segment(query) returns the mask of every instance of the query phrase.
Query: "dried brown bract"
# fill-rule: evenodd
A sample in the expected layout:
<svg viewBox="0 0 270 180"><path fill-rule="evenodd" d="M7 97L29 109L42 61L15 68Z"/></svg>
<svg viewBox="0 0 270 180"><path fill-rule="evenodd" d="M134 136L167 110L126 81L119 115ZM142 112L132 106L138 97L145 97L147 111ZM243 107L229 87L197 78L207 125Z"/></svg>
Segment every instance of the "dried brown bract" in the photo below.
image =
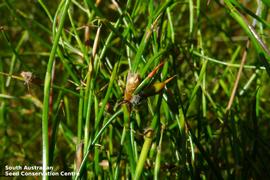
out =
<svg viewBox="0 0 270 180"><path fill-rule="evenodd" d="M140 83L141 80L139 75L140 74L136 73L129 72L127 78L126 87L124 97L124 101L128 101L129 102L132 98L133 93L137 87Z"/></svg>

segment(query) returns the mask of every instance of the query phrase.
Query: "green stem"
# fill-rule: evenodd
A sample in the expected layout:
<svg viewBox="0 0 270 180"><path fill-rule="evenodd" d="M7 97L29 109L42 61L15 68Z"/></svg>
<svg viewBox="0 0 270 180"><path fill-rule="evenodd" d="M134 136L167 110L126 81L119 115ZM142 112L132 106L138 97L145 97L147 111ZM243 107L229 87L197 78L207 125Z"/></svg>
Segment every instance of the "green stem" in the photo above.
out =
<svg viewBox="0 0 270 180"><path fill-rule="evenodd" d="M54 39L52 48L47 66L46 77L45 75L44 92L43 106L42 123L42 137L43 161L43 171L44 175L43 176L43 180L49 179L48 178L47 174L46 176L47 171L46 168L48 167L49 163L49 140L48 131L49 111L49 98L51 85L52 73L52 69L56 51L58 46L58 44L62 30L64 25L64 21L67 13L68 7L69 9L70 0L66 0L65 3L62 15L57 33Z"/></svg>
<svg viewBox="0 0 270 180"><path fill-rule="evenodd" d="M98 139L104 131L115 118L123 112L121 108L120 110L119 110L113 115L112 116L104 125L99 131L93 140L91 142L91 138L89 141L87 148L87 152L85 153L80 167L75 178L75 180L79 179L82 173L82 171L84 168L86 161L91 149L93 148Z"/></svg>
<svg viewBox="0 0 270 180"><path fill-rule="evenodd" d="M161 132L159 143L157 150L157 153L155 162L154 177L155 180L158 180L160 169L161 154L162 142L163 138L164 128L163 129L162 127Z"/></svg>
<svg viewBox="0 0 270 180"><path fill-rule="evenodd" d="M140 157L138 161L135 173L134 180L136 180L140 179L140 176L142 172L144 165L146 159L150 148L152 143L153 137L153 131L151 128L149 131L148 129L147 135L146 133L145 139L142 150L140 156Z"/></svg>
<svg viewBox="0 0 270 180"><path fill-rule="evenodd" d="M115 169L114 174L114 180L118 180L119 178L119 171L120 161L122 153L122 149L123 149L124 142L126 135L126 128L124 125L121 138L119 153L118 158L117 160Z"/></svg>
<svg viewBox="0 0 270 180"><path fill-rule="evenodd" d="M159 95L157 104L155 114L151 123L151 128L147 130L147 131L145 134L145 139L142 150L141 151L139 159L136 167L134 179L136 180L140 179L141 174L144 166L145 160L146 162L147 155L150 149L154 135L154 129L155 131L158 126L157 126L159 122L160 114L160 109L162 97L162 95Z"/></svg>

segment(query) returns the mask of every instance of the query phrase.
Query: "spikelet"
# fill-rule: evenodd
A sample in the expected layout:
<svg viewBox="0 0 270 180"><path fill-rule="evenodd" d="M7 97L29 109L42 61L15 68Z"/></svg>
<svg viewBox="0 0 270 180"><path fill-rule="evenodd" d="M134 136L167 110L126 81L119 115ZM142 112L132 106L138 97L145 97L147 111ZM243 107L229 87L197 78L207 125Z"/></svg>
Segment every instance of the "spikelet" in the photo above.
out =
<svg viewBox="0 0 270 180"><path fill-rule="evenodd" d="M133 93L137 87L139 85L141 80L139 74L137 73L129 72L127 78L126 87L124 96L124 100L129 102L132 99Z"/></svg>

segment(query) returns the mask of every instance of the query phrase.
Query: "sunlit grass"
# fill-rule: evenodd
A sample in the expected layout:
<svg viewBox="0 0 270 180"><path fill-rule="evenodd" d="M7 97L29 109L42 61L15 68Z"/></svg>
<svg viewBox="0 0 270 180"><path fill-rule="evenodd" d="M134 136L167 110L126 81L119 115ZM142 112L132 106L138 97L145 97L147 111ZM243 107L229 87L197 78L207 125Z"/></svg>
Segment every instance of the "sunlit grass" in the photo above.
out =
<svg viewBox="0 0 270 180"><path fill-rule="evenodd" d="M239 2L234 0L214 1L189 0L185 1L114 1L40 1L35 2L4 0L0 5L1 24L0 47L0 109L1 143L0 160L5 165L24 165L53 166L55 171L79 172L73 179L121 179L164 179L168 178L181 179L228 179L232 178L251 179L270 177L269 164L270 160L269 141L269 77L270 71L269 32L269 4L265 1L243 1Z"/></svg>

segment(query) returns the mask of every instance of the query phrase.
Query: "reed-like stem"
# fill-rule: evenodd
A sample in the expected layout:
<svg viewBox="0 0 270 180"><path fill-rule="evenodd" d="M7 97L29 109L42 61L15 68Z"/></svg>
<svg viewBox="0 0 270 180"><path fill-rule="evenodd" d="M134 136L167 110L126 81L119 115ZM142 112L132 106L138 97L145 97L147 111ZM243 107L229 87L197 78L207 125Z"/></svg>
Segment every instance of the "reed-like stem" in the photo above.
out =
<svg viewBox="0 0 270 180"><path fill-rule="evenodd" d="M44 97L43 102L42 123L42 147L43 151L42 155L43 165L43 178L44 180L48 179L48 175L46 175L47 171L47 167L49 166L49 137L48 133L49 115L49 103L51 84L52 72L53 64L59 41L64 25L64 23L67 13L68 7L69 9L70 0L66 0L64 5L63 8L59 25L56 35L53 40L53 44L48 63L46 73L44 85Z"/></svg>

